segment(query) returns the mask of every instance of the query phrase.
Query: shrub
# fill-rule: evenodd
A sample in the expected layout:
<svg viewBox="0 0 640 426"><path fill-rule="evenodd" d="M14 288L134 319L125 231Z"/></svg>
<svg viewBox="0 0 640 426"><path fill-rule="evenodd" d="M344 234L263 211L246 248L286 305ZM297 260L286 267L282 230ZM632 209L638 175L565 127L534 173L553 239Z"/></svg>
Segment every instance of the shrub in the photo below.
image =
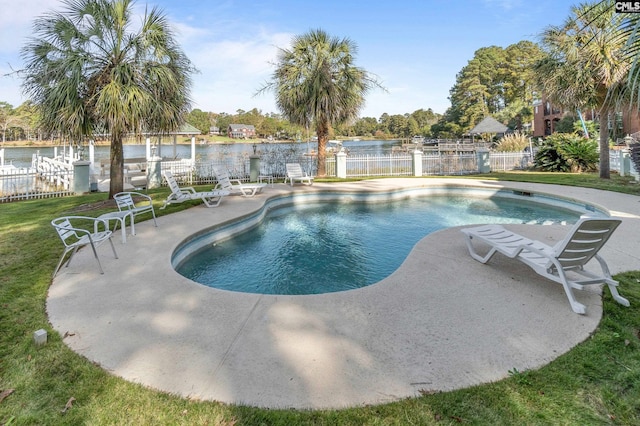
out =
<svg viewBox="0 0 640 426"><path fill-rule="evenodd" d="M517 152L522 151L529 146L529 138L524 134L520 132L516 131L516 132L507 134L502 137L498 142L495 149L500 152Z"/></svg>
<svg viewBox="0 0 640 426"><path fill-rule="evenodd" d="M535 157L535 164L537 168L543 171L576 172L592 171L596 170L599 159L597 149L598 145L596 141L579 136L575 134L559 133L555 133L547 138L539 147Z"/></svg>

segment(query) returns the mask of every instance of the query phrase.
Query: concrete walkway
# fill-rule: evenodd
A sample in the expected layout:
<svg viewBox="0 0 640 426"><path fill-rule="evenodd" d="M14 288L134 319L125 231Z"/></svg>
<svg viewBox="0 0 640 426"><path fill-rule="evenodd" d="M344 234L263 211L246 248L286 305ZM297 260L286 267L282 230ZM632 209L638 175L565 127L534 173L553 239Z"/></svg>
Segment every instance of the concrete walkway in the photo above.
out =
<svg viewBox="0 0 640 426"><path fill-rule="evenodd" d="M383 403L417 395L422 391L445 391L500 380L513 368L522 371L543 366L590 336L602 315L600 291L576 291L577 299L588 307L586 316L573 313L561 286L537 276L521 263L497 255L487 266L470 259L458 228L440 231L421 239L398 270L379 283L354 291L308 296L280 296L248 294L218 290L192 282L176 273L169 264L173 250L192 234L259 210L268 198L293 192L380 192L415 187L450 187L509 188L566 197L609 210L624 220L602 252L613 273L640 268L640 197L587 189L534 184L454 179L385 179L344 184L276 185L255 198L227 197L218 208L197 207L159 218L157 229L150 220L136 225L137 236L130 236L123 246L118 233L113 239L120 258L114 259L107 244L99 248L105 274L100 276L90 250L81 250L68 268L61 269L50 289L46 306L51 323L70 348L119 377L185 397L264 407L331 408ZM551 244L565 235L567 226L512 225L508 228Z"/></svg>

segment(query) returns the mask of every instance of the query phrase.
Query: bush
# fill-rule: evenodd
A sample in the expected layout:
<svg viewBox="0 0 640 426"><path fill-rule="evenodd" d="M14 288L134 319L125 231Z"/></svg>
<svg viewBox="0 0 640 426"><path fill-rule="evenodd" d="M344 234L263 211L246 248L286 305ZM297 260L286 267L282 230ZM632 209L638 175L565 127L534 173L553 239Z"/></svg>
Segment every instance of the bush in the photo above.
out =
<svg viewBox="0 0 640 426"><path fill-rule="evenodd" d="M529 146L529 138L524 134L520 132L516 131L516 132L504 135L498 142L495 149L500 152L517 152L524 151L525 148Z"/></svg>
<svg viewBox="0 0 640 426"><path fill-rule="evenodd" d="M599 155L597 151L598 143L594 140L585 138L575 134L559 133L555 133L547 138L540 146L535 157L535 167L543 171L576 172L596 171L599 159Z"/></svg>

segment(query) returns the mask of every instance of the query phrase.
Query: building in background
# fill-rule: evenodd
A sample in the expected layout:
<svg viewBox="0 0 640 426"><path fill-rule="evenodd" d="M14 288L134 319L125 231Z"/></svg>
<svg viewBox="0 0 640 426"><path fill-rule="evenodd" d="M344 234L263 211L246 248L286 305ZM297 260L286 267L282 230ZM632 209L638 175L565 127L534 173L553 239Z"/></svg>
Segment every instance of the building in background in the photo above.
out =
<svg viewBox="0 0 640 426"><path fill-rule="evenodd" d="M256 134L256 130L253 125L239 124L230 124L228 127L227 134L230 138L241 139L246 139L255 138Z"/></svg>
<svg viewBox="0 0 640 426"><path fill-rule="evenodd" d="M564 110L555 106L547 99L534 101L534 110L533 137L545 137L550 135L556 131L556 126L566 115L570 114L579 120L577 111L572 112ZM608 121L608 126L611 140L617 141L623 138L627 135L636 133L640 131L640 112L636 109L618 111L610 114ZM597 120L597 111L593 110L582 111L583 120Z"/></svg>

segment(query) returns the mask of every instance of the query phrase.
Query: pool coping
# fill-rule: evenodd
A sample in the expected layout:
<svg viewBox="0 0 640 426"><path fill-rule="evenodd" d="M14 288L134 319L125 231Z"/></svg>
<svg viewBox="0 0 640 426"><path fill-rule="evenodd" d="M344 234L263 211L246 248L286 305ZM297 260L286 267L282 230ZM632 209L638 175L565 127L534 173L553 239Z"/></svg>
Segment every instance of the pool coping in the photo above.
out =
<svg viewBox="0 0 640 426"><path fill-rule="evenodd" d="M306 296L253 295L214 289L197 284L177 274L170 266L172 252L189 234L260 211L267 199L293 193L368 191L373 192L434 187L504 188L535 192L590 203L624 220L602 252L613 273L634 269L640 265L640 197L597 190L551 185L459 179L437 179L393 178L334 184L316 183L312 186L277 184L263 189L264 194L249 198L231 196L224 199L219 207L210 209L200 206L158 218L158 229L149 220L136 227L137 235L129 237L124 245L114 238L120 259L113 259L106 245L99 248L105 274L100 276L90 252L85 249L54 279L47 298L47 311L52 327L60 333L69 347L116 375L156 389L189 398L273 408L333 408L383 403L434 391L446 391L502 379L514 368L522 371L544 365L587 338L596 329L602 313L599 291L576 292L579 300L587 306L587 316L573 313L560 286L538 276L521 263L498 257L485 266L469 258L459 227L433 233L419 241L399 269L378 284L352 291ZM566 226L508 225L511 229L551 243L565 235Z"/></svg>

